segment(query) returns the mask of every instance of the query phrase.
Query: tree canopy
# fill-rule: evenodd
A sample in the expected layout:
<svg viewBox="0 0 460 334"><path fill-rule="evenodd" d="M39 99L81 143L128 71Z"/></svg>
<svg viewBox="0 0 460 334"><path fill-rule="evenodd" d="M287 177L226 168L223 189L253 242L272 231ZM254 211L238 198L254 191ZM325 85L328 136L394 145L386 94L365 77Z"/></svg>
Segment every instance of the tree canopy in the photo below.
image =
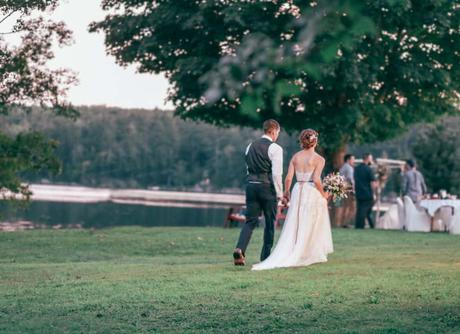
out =
<svg viewBox="0 0 460 334"><path fill-rule="evenodd" d="M178 115L221 125L237 124L258 127L264 118L276 118L287 131L311 127L319 130L323 148L330 152L337 152L348 143L370 142L390 138L402 132L412 123L433 120L443 114L455 112L459 100L460 34L460 2L449 0L412 1L408 0L349 1L244 1L230 0L212 1L172 0L154 1L102 0L102 8L110 12L104 20L91 24L91 31L104 31L106 39L107 52L115 56L120 65L136 64L140 72L165 73L171 84L169 99L175 106Z"/></svg>
<svg viewBox="0 0 460 334"><path fill-rule="evenodd" d="M49 108L57 114L74 117L77 113L64 99L66 88L75 81L74 75L65 69L50 70L47 66L48 61L54 57L52 50L54 43L65 45L71 42L71 33L65 26L64 22L54 22L46 19L39 14L45 11L55 9L59 0L2 0L0 4L0 114L7 114L17 112L30 112L35 104ZM7 190L16 193L29 194L27 187L21 184L20 174L24 172L47 168L55 171L59 169L59 164L53 153L56 143L47 139L39 133L25 131L12 137L0 132L0 193L5 194ZM5 38L13 34L18 43Z"/></svg>

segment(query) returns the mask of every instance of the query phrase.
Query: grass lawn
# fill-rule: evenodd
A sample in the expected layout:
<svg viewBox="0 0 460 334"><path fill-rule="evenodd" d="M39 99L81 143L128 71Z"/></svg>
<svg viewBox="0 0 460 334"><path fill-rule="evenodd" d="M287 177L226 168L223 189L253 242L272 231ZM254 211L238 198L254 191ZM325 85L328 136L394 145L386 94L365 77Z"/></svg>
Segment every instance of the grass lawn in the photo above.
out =
<svg viewBox="0 0 460 334"><path fill-rule="evenodd" d="M239 229L203 228L152 228L130 227L98 230L38 230L0 234L0 333L259 333L460 333L460 237L439 233L408 233L392 231L348 230L335 229L333 233L335 250L327 263L308 267L251 272L248 267L233 267L231 255ZM261 244L262 229L257 229L248 252L250 264L256 262Z"/></svg>

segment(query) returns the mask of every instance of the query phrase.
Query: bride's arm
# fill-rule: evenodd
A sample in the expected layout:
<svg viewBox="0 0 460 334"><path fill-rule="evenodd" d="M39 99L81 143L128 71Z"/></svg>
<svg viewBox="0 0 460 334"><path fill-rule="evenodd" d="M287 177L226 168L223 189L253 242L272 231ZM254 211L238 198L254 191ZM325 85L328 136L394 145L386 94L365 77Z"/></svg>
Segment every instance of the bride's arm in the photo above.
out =
<svg viewBox="0 0 460 334"><path fill-rule="evenodd" d="M321 194L324 198L328 199L329 195L329 193L325 192L321 181L321 175L325 165L325 160L321 156L314 171L312 177L312 179L316 187Z"/></svg>
<svg viewBox="0 0 460 334"><path fill-rule="evenodd" d="M291 159L288 170L285 180L285 191L284 196L288 201L290 198L290 190L292 183L293 178L295 170L293 162L293 159Z"/></svg>

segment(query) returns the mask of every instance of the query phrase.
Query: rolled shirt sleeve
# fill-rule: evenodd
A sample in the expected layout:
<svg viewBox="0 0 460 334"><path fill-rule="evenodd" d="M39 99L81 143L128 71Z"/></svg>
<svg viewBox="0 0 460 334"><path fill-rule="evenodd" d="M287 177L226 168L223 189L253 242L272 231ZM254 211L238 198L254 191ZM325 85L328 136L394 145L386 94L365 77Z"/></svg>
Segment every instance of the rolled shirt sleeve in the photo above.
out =
<svg viewBox="0 0 460 334"><path fill-rule="evenodd" d="M245 152L245 156L247 155L252 144L251 142L246 148ZM249 172L248 167L246 164L246 169L248 175Z"/></svg>
<svg viewBox="0 0 460 334"><path fill-rule="evenodd" d="M247 155L252 144L251 142L246 148L245 153L245 155Z"/></svg>
<svg viewBox="0 0 460 334"><path fill-rule="evenodd" d="M423 175L419 172L420 177L421 181L421 185L422 195L428 194L427 193L427 188Z"/></svg>
<svg viewBox="0 0 460 334"><path fill-rule="evenodd" d="M277 197L280 198L283 196L283 186L282 182L283 168L283 151L282 147L275 143L274 143L269 146L268 154L270 159L272 163L272 174L273 182L275 189Z"/></svg>

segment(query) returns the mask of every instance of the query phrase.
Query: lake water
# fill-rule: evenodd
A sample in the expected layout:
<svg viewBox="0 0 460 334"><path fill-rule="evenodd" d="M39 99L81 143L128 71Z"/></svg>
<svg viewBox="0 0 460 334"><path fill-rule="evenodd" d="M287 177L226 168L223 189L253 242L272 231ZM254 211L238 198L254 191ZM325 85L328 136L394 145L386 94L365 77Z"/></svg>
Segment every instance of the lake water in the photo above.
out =
<svg viewBox="0 0 460 334"><path fill-rule="evenodd" d="M221 208L186 208L120 204L108 202L98 203L72 203L35 201L30 203L26 209L13 209L10 204L0 203L0 221L14 221L23 220L32 222L36 224L55 225L70 225L79 224L85 228L101 228L105 227L137 225L144 226L222 226L228 210Z"/></svg>

